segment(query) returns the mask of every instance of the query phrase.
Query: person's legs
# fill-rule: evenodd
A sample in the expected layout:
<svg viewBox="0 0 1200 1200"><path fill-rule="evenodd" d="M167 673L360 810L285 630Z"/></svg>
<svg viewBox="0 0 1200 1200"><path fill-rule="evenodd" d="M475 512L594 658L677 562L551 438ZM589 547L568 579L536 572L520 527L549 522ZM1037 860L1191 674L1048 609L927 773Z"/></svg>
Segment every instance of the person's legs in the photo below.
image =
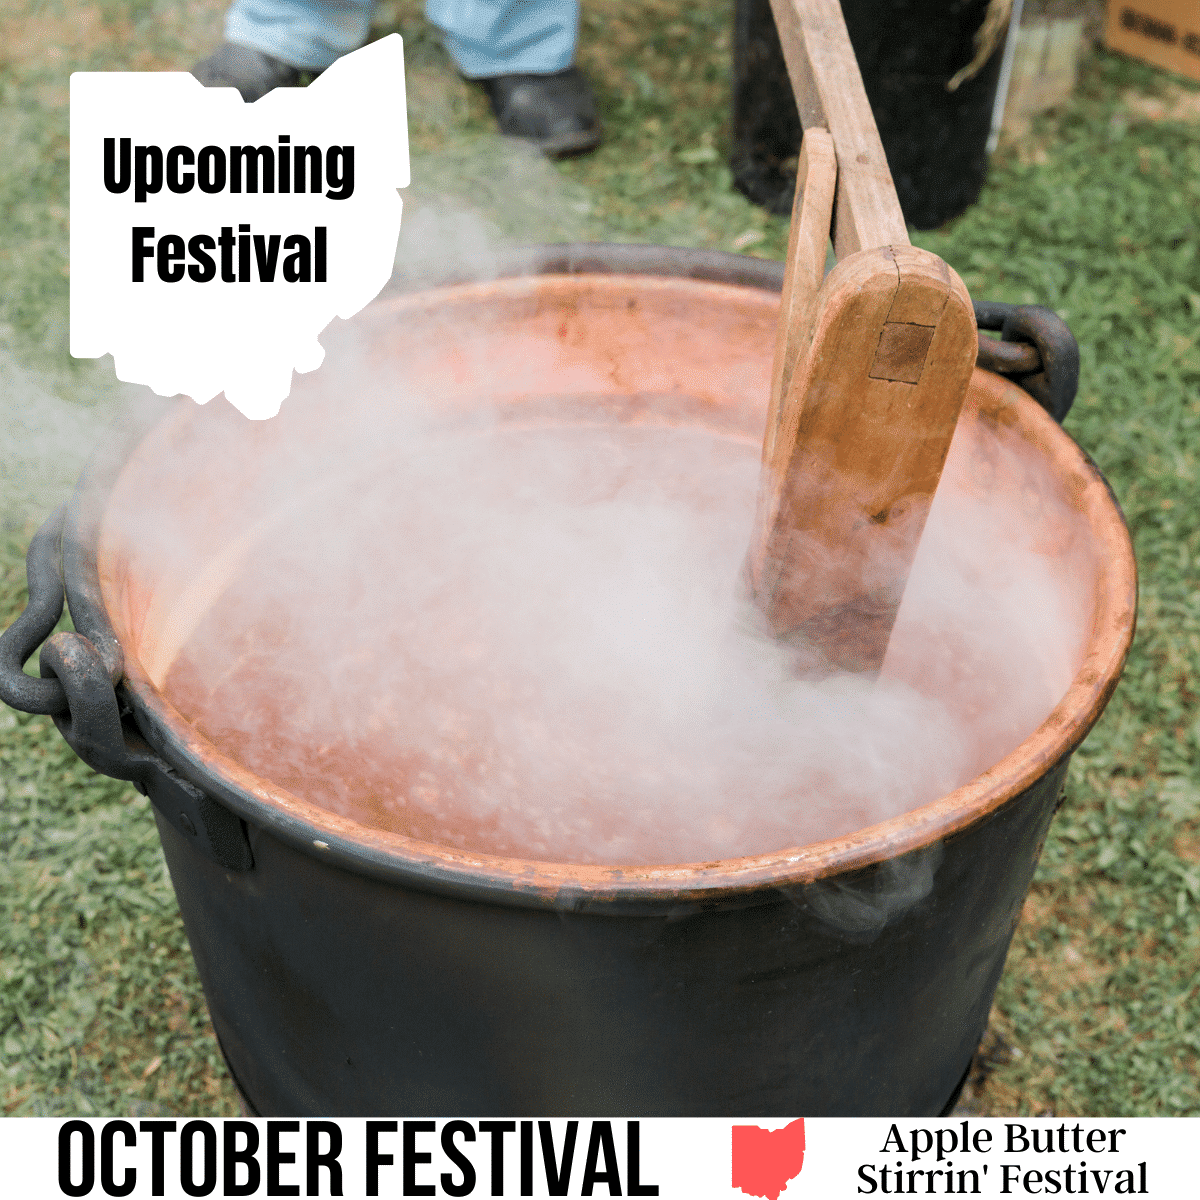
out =
<svg viewBox="0 0 1200 1200"><path fill-rule="evenodd" d="M253 102L276 87L297 85L301 71L319 72L366 41L374 0L234 0L225 17L225 39L213 54L193 66L192 73L203 85L236 87L246 102Z"/></svg>
<svg viewBox="0 0 1200 1200"><path fill-rule="evenodd" d="M226 15L225 36L227 42L257 50L294 67L310 71L321 71L345 54L363 45L366 39L374 0L234 0Z"/></svg>
<svg viewBox="0 0 1200 1200"><path fill-rule="evenodd" d="M533 74L547 75L567 70L574 62L579 20L579 0L426 0L426 16L441 32L447 50L461 73L469 79L488 79L504 75Z"/></svg>
<svg viewBox="0 0 1200 1200"><path fill-rule="evenodd" d="M551 156L581 153L595 148L601 140L595 102L589 83L574 64L579 21L579 0L426 0L426 17L441 31L446 48L462 75L483 85L503 134L525 140Z"/></svg>
<svg viewBox="0 0 1200 1200"><path fill-rule="evenodd" d="M601 139L595 101L587 80L573 64L579 23L579 0L425 0L428 19L442 32L448 51L463 75L480 83L486 91L502 133L528 141L548 155L574 154L594 149ZM225 41L210 57L196 64L191 71L206 86L234 86L249 103L275 88L298 84L301 71L321 71L366 41L374 0L234 0L225 18Z"/></svg>

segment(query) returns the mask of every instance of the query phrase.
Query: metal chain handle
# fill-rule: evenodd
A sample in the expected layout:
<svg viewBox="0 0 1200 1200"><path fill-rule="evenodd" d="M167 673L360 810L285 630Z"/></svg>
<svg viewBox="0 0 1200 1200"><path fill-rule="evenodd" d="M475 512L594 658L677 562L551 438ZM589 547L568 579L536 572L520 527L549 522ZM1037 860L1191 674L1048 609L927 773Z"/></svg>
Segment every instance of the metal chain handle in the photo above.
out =
<svg viewBox="0 0 1200 1200"><path fill-rule="evenodd" d="M80 632L62 631L47 638L62 615L65 593L61 566L65 505L53 512L32 540L26 558L29 598L26 609L0 638L0 700L19 711L51 716L64 739L85 764L103 775L131 782L151 799L159 813L202 853L227 870L247 870L254 864L244 824L238 817L180 775L148 745L115 688L123 674L123 657L115 638L100 639L100 646ZM26 676L22 668L38 645L42 645L39 661L42 679Z"/></svg>
<svg viewBox="0 0 1200 1200"><path fill-rule="evenodd" d="M1001 332L1000 341L980 335L977 365L1009 377L1036 399L1060 425L1071 408L1078 388L1080 361L1078 344L1064 321L1049 309L1035 305L1011 305L986 301L974 301L974 307L978 329Z"/></svg>
<svg viewBox="0 0 1200 1200"><path fill-rule="evenodd" d="M44 715L55 715L68 711L67 694L56 677L35 679L23 673L23 667L36 649L43 644L61 617L65 598L63 584L59 570L60 545L66 505L59 507L44 524L31 541L26 557L29 598L28 605L11 627L0 636L0 700L19 711Z"/></svg>

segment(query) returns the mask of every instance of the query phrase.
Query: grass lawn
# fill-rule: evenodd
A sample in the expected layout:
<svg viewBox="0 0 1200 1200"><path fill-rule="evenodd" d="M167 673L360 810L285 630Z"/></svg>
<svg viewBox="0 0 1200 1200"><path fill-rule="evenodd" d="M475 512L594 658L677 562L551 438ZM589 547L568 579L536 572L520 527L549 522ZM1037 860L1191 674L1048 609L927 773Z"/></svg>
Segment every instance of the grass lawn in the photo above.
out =
<svg viewBox="0 0 1200 1200"><path fill-rule="evenodd" d="M987 1114L1200 1115L1200 294L1200 89L1099 51L1088 57L1075 100L1040 123L1019 147L1001 148L979 204L946 229L913 239L949 260L977 298L1048 304L1067 319L1083 348L1082 387L1066 426L1109 478L1132 528L1142 576L1139 632L1124 680L1102 721L1073 761L1066 804L1056 819L1016 936L964 1108ZM73 757L48 720L0 710L0 1101L6 1114L234 1114L237 1102L215 1044L145 801L127 786L94 776ZM598 85L607 141L596 155L555 166L499 146L481 95L455 77L413 0L383 0L375 30L405 35L413 163L400 255L510 241L609 239L734 249L781 258L787 227L732 193L727 168L730 5L661 0L585 0L580 59ZM24 601L23 550L36 523L66 491L123 392L109 364L68 358L68 74L73 70L182 69L217 42L222 8L216 0L0 0L0 617L6 625Z"/></svg>

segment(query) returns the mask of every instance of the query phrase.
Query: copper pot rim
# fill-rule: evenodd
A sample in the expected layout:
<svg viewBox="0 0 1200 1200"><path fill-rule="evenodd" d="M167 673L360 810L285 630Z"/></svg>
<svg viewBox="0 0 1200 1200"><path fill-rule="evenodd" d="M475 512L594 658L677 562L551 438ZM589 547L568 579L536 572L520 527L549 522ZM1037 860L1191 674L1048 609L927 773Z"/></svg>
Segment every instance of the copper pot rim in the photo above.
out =
<svg viewBox="0 0 1200 1200"><path fill-rule="evenodd" d="M383 879L537 905L652 901L695 902L801 885L858 872L948 839L985 820L1040 779L1084 740L1114 691L1133 638L1136 616L1136 567L1130 537L1117 501L1095 464L1037 403L1008 379L976 369L970 404L1000 412L1026 439L1045 452L1059 475L1085 481L1074 497L1095 538L1104 573L1086 654L1067 692L1035 732L987 771L942 797L896 817L835 838L757 855L710 861L641 866L552 862L464 851L395 834L337 816L247 770L198 733L149 678L136 654L126 649L124 687L149 741L181 774L216 797L250 823L333 865Z"/></svg>

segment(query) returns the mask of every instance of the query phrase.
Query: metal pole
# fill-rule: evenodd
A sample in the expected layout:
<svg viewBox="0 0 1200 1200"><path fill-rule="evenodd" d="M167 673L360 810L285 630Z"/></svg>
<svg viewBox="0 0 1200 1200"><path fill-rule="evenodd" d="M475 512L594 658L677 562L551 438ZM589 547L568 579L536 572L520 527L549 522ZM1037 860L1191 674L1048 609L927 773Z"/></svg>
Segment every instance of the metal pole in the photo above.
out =
<svg viewBox="0 0 1200 1200"><path fill-rule="evenodd" d="M1023 0L1013 0L1013 4L1006 36L999 78L993 108L989 136L986 145L986 153L990 156L996 149L1002 127L1006 101L1010 83L1018 33L1023 9Z"/></svg>

